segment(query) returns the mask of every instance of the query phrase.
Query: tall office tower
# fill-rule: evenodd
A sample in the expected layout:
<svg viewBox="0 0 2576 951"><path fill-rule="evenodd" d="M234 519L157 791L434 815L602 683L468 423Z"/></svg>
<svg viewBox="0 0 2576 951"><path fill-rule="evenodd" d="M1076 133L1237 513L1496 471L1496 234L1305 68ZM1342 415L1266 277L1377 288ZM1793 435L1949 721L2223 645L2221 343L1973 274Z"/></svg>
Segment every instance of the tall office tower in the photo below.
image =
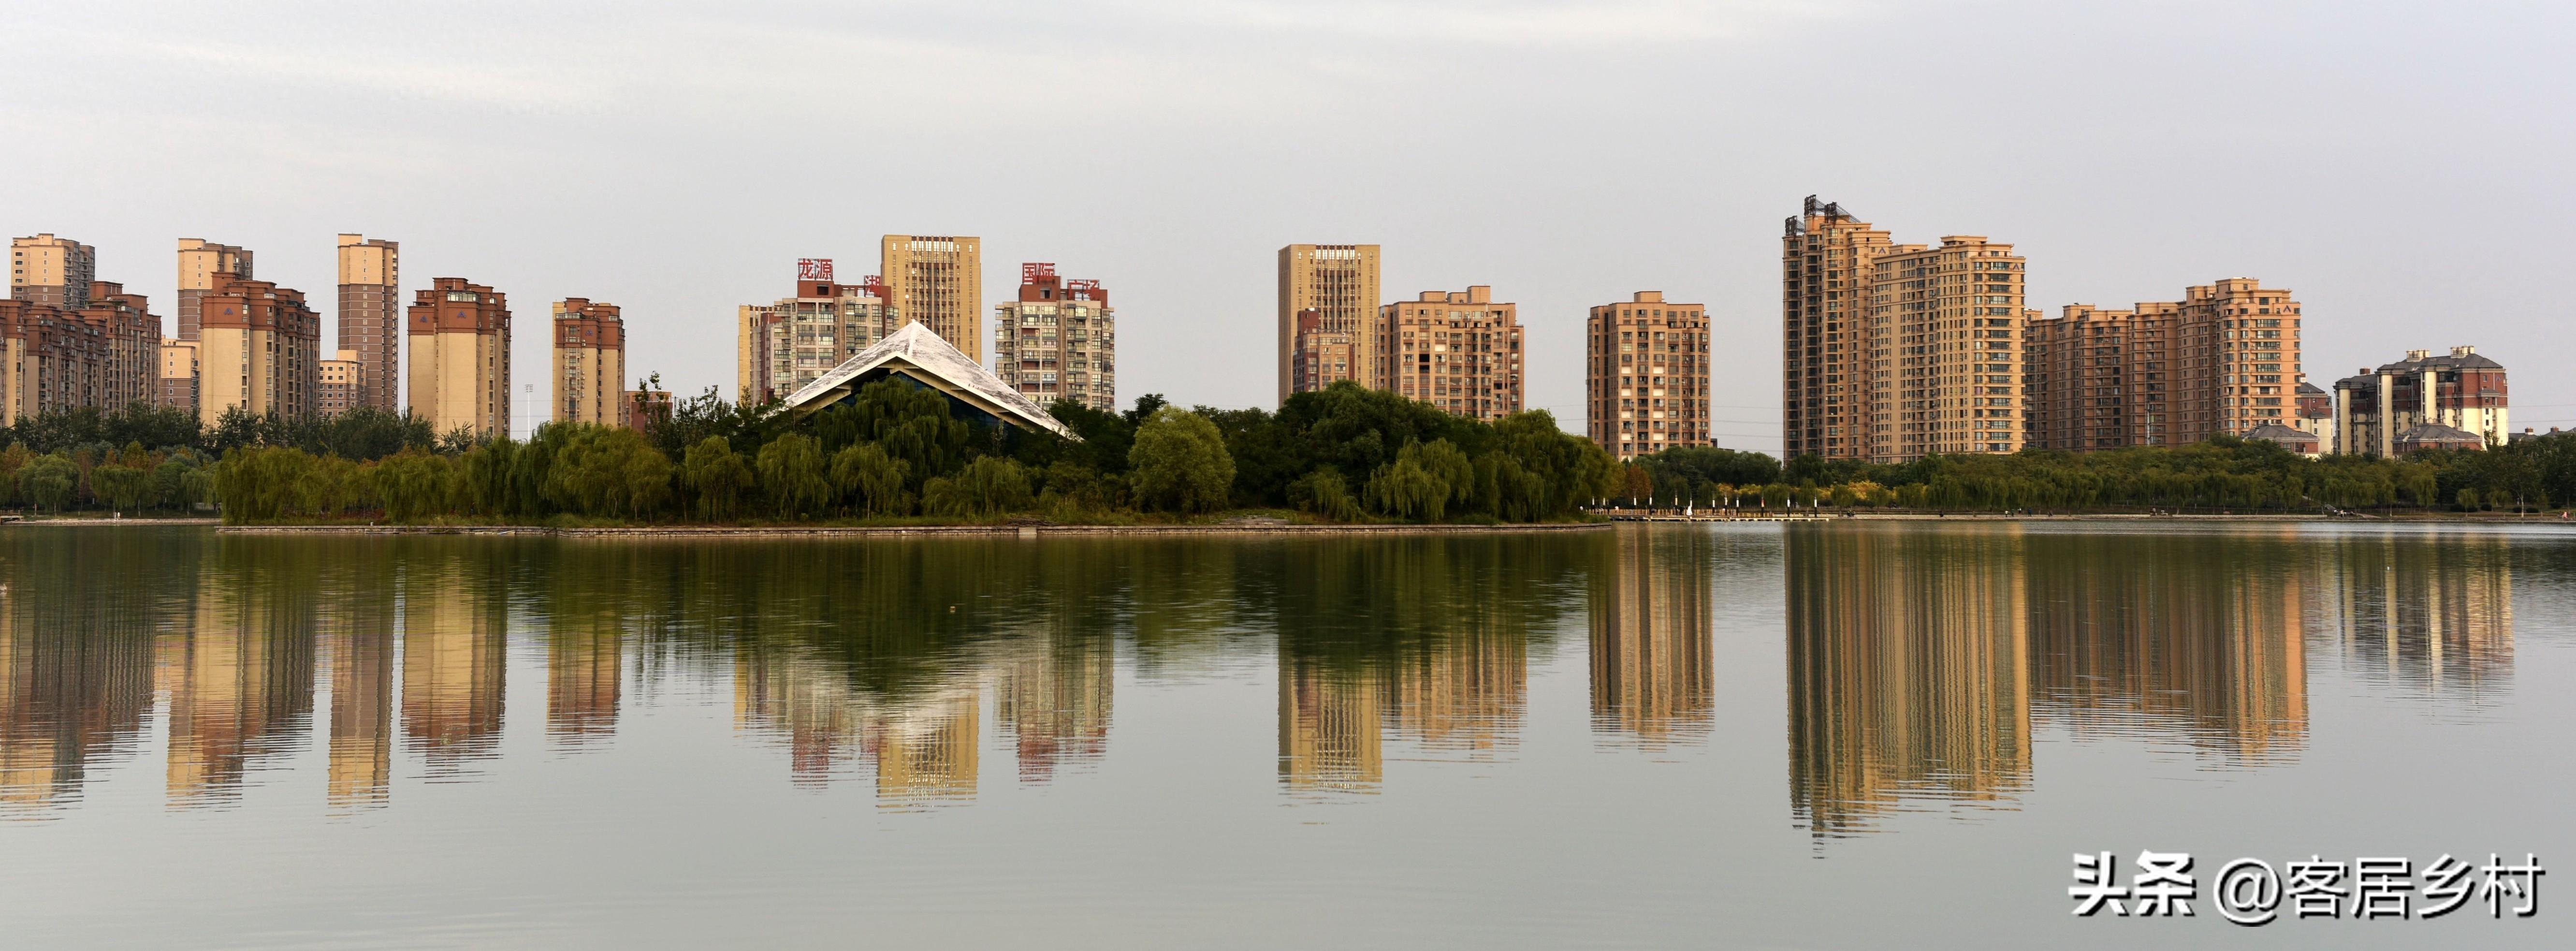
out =
<svg viewBox="0 0 2576 951"><path fill-rule="evenodd" d="M2327 451L2353 455L2402 456L2417 442L2438 443L2434 436L2462 437L2449 433L2415 432L2424 427L2457 430L2481 444L2503 444L2509 437L2507 373L2502 365L2467 346L2455 346L2444 356L2434 356L2430 350L2408 350L2404 360L2364 370L2335 382L2334 440Z"/></svg>
<svg viewBox="0 0 2576 951"><path fill-rule="evenodd" d="M2219 433L2240 434L2266 423L2282 424L2295 415L2296 386L2303 381L2300 347L2300 306L2285 289L2263 288L2255 278L2226 278L2211 285L2190 287L2179 307L2181 358L2174 385L2187 400L2176 426L2180 442L2195 442Z"/></svg>
<svg viewBox="0 0 2576 951"><path fill-rule="evenodd" d="M625 346L621 314L617 305L570 297L554 304L553 383L554 421L590 423L607 426L626 426L628 405L624 398Z"/></svg>
<svg viewBox="0 0 2576 951"><path fill-rule="evenodd" d="M1414 301L1383 305L1375 334L1389 358L1386 388L1459 416L1495 421L1522 409L1522 334L1516 318L1516 304L1490 300L1490 287L1477 284L1462 292L1425 291Z"/></svg>
<svg viewBox="0 0 2576 951"><path fill-rule="evenodd" d="M238 408L254 415L275 414L290 421L318 413L320 320L299 291L218 271L212 273L195 302L199 310L200 421L213 426L227 409Z"/></svg>
<svg viewBox="0 0 2576 951"><path fill-rule="evenodd" d="M191 415L199 412L200 363L198 342L163 337L159 347L159 369L155 402L157 406L187 410Z"/></svg>
<svg viewBox="0 0 2576 951"><path fill-rule="evenodd" d="M10 262L10 299L76 309L88 306L91 283L96 279L96 255L93 247L47 233L13 239Z"/></svg>
<svg viewBox="0 0 2576 951"><path fill-rule="evenodd" d="M199 300L212 286L218 274L246 280L254 278L253 253L243 248L212 243L197 238L184 238L178 240L177 327L179 340L199 340L200 313Z"/></svg>
<svg viewBox="0 0 2576 951"><path fill-rule="evenodd" d="M975 237L884 235L881 244L881 276L891 294L883 302L894 307L903 321L919 322L973 360L982 360L980 239Z"/></svg>
<svg viewBox="0 0 2576 951"><path fill-rule="evenodd" d="M1352 353L1352 378L1373 389L1392 388L1391 369L1385 362L1379 308L1380 246L1291 244L1278 251L1278 397L1281 404L1295 391L1299 314L1311 310L1316 315L1315 330L1337 346L1345 334ZM1319 384L1331 381L1318 377Z"/></svg>
<svg viewBox="0 0 2576 951"><path fill-rule="evenodd" d="M2059 318L2027 320L2024 333L2027 412L2026 445L2038 449L2084 450L2135 445L2137 437L2131 429L2133 335L2137 317L2133 311L2102 310L2090 305L2067 305Z"/></svg>
<svg viewBox="0 0 2576 951"><path fill-rule="evenodd" d="M440 437L461 428L478 437L502 436L511 433L511 317L504 294L460 278L436 278L431 289L417 291L408 312L409 357L408 398L410 411L427 421Z"/></svg>
<svg viewBox="0 0 2576 951"><path fill-rule="evenodd" d="M320 361L318 397L317 401L319 414L325 418L335 417L361 405L359 383L362 365L355 351L348 349L337 349L335 358Z"/></svg>
<svg viewBox="0 0 2576 951"><path fill-rule="evenodd" d="M104 361L100 366L94 405L115 410L136 402L152 402L156 395L160 318L150 313L146 297L125 293L120 282L92 281L83 297L86 301L77 314L105 340Z"/></svg>
<svg viewBox="0 0 2576 951"><path fill-rule="evenodd" d="M1877 416L1894 416L1893 454L1873 456L1874 461L1902 462L1933 453L2012 453L2023 444L2020 329L2024 321L2024 259L2012 253L2011 246L1989 242L1983 236L1945 235L1940 246L1895 245L1874 257L1870 294L1875 349L1889 350L1893 386L1873 393Z"/></svg>
<svg viewBox="0 0 2576 951"><path fill-rule="evenodd" d="M1885 461L1895 456L1892 355L1870 301L1875 258L1892 247L1887 233L1852 217L1837 203L1821 203L1809 195L1801 215L1787 219L1783 244L1783 458L1804 455Z"/></svg>
<svg viewBox="0 0 2576 951"><path fill-rule="evenodd" d="M1675 446L1712 446L1709 396L1711 343L1703 305L1666 303L1660 291L1639 291L1628 302L1592 306L1587 323L1587 433L1594 441L1623 461Z"/></svg>
<svg viewBox="0 0 2576 951"><path fill-rule="evenodd" d="M747 406L786 396L890 334L901 326L901 313L891 302L890 290L879 276L869 276L856 285L834 283L832 259L799 259L795 295L768 305L743 305L738 308L738 401Z"/></svg>
<svg viewBox="0 0 2576 951"><path fill-rule="evenodd" d="M1059 278L1052 263L1024 262L1017 299L996 305L993 368L996 375L1043 407L1062 397L1104 412L1115 412L1114 366L1115 362L1114 310L1097 280Z"/></svg>
<svg viewBox="0 0 2576 951"><path fill-rule="evenodd" d="M399 246L397 242L367 239L357 234L339 234L338 239L338 308L337 349L353 351L359 365L355 380L355 404L391 412L399 410L400 344L404 332L399 297Z"/></svg>
<svg viewBox="0 0 2576 951"><path fill-rule="evenodd" d="M1341 380L1363 381L1366 375L1355 340L1363 334L1323 329L1320 311L1313 307L1298 311L1291 351L1290 392L1320 391Z"/></svg>

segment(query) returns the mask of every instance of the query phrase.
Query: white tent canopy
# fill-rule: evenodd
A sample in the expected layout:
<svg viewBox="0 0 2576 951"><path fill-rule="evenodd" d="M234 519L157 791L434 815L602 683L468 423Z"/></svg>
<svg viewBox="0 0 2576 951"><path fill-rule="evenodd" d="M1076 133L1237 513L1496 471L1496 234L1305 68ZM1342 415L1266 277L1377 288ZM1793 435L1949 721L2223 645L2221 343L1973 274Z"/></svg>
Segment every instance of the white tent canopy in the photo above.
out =
<svg viewBox="0 0 2576 951"><path fill-rule="evenodd" d="M828 407L850 397L859 387L896 374L941 393L977 412L1022 429L1042 430L1073 439L1080 437L1036 404L919 323L910 323L786 397L780 410L799 417Z"/></svg>

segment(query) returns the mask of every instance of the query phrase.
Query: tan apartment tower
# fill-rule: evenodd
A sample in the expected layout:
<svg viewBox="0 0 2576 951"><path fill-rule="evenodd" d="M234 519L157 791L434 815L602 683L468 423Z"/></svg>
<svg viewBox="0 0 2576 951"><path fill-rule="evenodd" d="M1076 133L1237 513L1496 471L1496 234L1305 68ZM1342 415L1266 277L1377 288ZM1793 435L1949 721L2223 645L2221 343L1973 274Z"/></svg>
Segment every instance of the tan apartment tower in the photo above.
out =
<svg viewBox="0 0 2576 951"><path fill-rule="evenodd" d="M2240 435L2264 424L2287 424L2296 418L2297 386L2303 382L2299 306L2286 289L2264 288L2257 278L2225 278L2210 285L2190 287L2177 308L2176 435L2179 442L2196 442L2221 433Z"/></svg>
<svg viewBox="0 0 2576 951"><path fill-rule="evenodd" d="M1713 446L1709 399L1711 343L1703 304L1666 303L1660 291L1639 291L1629 302L1592 306L1587 322L1587 435L1622 461L1679 446Z"/></svg>
<svg viewBox="0 0 2576 951"><path fill-rule="evenodd" d="M1347 245L1291 244L1279 249L1277 317L1278 343L1278 399L1281 404L1296 390L1300 313L1313 310L1319 342L1346 343L1352 350L1353 372L1348 376L1373 389L1391 388L1391 367L1385 364L1380 313L1380 246L1372 244ZM1330 382L1318 375L1319 384Z"/></svg>
<svg viewBox="0 0 2576 951"><path fill-rule="evenodd" d="M881 245L881 275L891 295L883 303L893 306L904 321L919 322L973 360L982 360L980 238L959 236L884 235Z"/></svg>
<svg viewBox="0 0 2576 951"><path fill-rule="evenodd" d="M1015 300L997 304L992 367L997 376L1043 407L1065 398L1102 412L1115 412L1115 313L1097 279L1060 279L1052 262L1031 262L1022 264L1022 281Z"/></svg>
<svg viewBox="0 0 2576 951"><path fill-rule="evenodd" d="M2026 410L2025 444L2034 448L2089 450L2136 445L2141 436L2133 430L2131 412L2139 407L2139 394L2131 388L2146 385L2133 370L2137 316L2133 311L2100 309L2088 304L2065 305L2059 318L2026 320L2024 337Z"/></svg>
<svg viewBox="0 0 2576 951"><path fill-rule="evenodd" d="M2021 450L2025 437L2020 332L2026 322L2024 284L2026 262L2008 246L1974 235L1951 235L1938 246L1893 245L1873 258L1870 285L1872 351L1888 351L1889 380L1871 380L1874 416L1893 416L1893 453L1872 455L1875 462L1904 462L1927 454L2010 453Z"/></svg>
<svg viewBox="0 0 2576 951"><path fill-rule="evenodd" d="M2331 426L2303 414L2299 304L2283 289L2265 288L2253 278L2231 278L2187 289L2183 301L2141 302L2128 311L2101 310L2089 305L2069 305L2058 318L2040 318L2035 310L2025 325L2029 446L2039 449L2090 450L2128 446L2172 446L2198 442L2216 434L2242 435L2267 424L2295 428Z"/></svg>
<svg viewBox="0 0 2576 951"><path fill-rule="evenodd" d="M460 278L434 278L433 288L417 291L408 312L409 359L408 372L408 409L428 422L440 437L461 429L476 437L504 436L510 432L511 320L505 294Z"/></svg>
<svg viewBox="0 0 2576 951"><path fill-rule="evenodd" d="M348 349L337 349L334 358L321 360L319 366L318 412L325 419L335 417L359 407L361 369L362 365L355 351Z"/></svg>
<svg viewBox="0 0 2576 951"><path fill-rule="evenodd" d="M620 427L628 424L628 404L624 397L625 345L620 309L614 304L570 297L553 305L553 419L558 422L577 422Z"/></svg>
<svg viewBox="0 0 2576 951"><path fill-rule="evenodd" d="M146 296L126 293L120 283L93 280L83 298L88 302L77 310L77 315L105 340L104 357L94 404L105 409L118 409L137 402L153 403L157 389L157 365L161 320L150 312Z"/></svg>
<svg viewBox="0 0 2576 951"><path fill-rule="evenodd" d="M199 342L163 337L159 345L160 361L155 401L158 406L185 410L193 415L199 414L199 393L200 377Z"/></svg>
<svg viewBox="0 0 2576 951"><path fill-rule="evenodd" d="M212 286L217 275L229 275L234 278L249 279L254 277L254 253L244 248L213 243L194 238L183 238L178 240L177 333L179 339L191 341L199 339L200 314L199 299Z"/></svg>
<svg viewBox="0 0 2576 951"><path fill-rule="evenodd" d="M1292 352L1290 393L1321 391L1336 382L1347 380L1358 381L1364 378L1366 367L1359 361L1355 338L1363 334L1326 331L1322 328L1320 311L1307 307L1297 313Z"/></svg>
<svg viewBox="0 0 2576 951"><path fill-rule="evenodd" d="M1523 341L1514 303L1491 301L1490 286L1476 285L1463 292L1425 291L1415 300L1383 305L1376 333L1388 358L1390 389L1455 415L1492 421L1522 410Z"/></svg>
<svg viewBox="0 0 2576 951"><path fill-rule="evenodd" d="M93 247L48 233L13 239L10 260L10 299L76 309L88 306L91 283L96 280L96 253Z"/></svg>
<svg viewBox="0 0 2576 951"><path fill-rule="evenodd" d="M203 423L214 426L225 412L236 407L253 415L275 414L289 420L307 418L320 411L320 319L300 291L213 270L194 302L201 312L198 330L199 414Z"/></svg>
<svg viewBox="0 0 2576 951"><path fill-rule="evenodd" d="M1893 348L1882 340L1870 301L1875 258L1892 247L1887 233L1855 218L1837 203L1821 203L1809 195L1801 215L1787 219L1783 243L1782 456L1817 455L1832 459L1887 460L1896 453L1894 414L1882 411L1880 397L1893 397L1893 354L1878 351Z"/></svg>
<svg viewBox="0 0 2576 951"><path fill-rule="evenodd" d="M766 305L740 305L737 312L738 371L736 399L746 406L786 396L900 328L900 314L890 303L890 291L880 276L870 275L857 284L836 284L832 259L800 259L794 295Z"/></svg>
<svg viewBox="0 0 2576 951"><path fill-rule="evenodd" d="M393 412L399 411L400 343L404 335L399 290L399 245L395 242L346 233L338 235L338 304L337 349L353 352L357 364L353 405Z"/></svg>

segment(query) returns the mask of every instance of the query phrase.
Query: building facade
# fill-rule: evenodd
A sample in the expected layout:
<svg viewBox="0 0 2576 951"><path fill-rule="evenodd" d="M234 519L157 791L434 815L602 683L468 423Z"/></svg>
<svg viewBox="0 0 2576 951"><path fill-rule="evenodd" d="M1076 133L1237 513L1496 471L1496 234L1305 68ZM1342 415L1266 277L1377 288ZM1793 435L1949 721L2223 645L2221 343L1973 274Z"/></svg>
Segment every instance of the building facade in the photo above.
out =
<svg viewBox="0 0 2576 951"><path fill-rule="evenodd" d="M399 291L399 243L352 234L339 234L338 240L338 349L353 353L357 366L353 406L365 406L393 413L400 408L400 345L404 332Z"/></svg>
<svg viewBox="0 0 2576 951"><path fill-rule="evenodd" d="M1278 261L1278 398L1281 405L1298 387L1297 365L1318 366L1343 359L1322 354L1300 355L1300 313L1314 312L1314 339L1319 346L1349 347L1351 372L1347 377L1375 390L1393 388L1392 365L1385 360L1384 336L1380 323L1380 247L1373 244L1341 245L1293 244L1280 249ZM1318 374L1311 389L1320 389L1331 381Z"/></svg>
<svg viewBox="0 0 2576 951"><path fill-rule="evenodd" d="M77 309L88 306L91 283L96 280L96 253L93 247L48 233L13 239L10 258L10 299Z"/></svg>
<svg viewBox="0 0 2576 951"><path fill-rule="evenodd" d="M1787 220L1783 242L1782 433L1784 458L1816 454L1831 459L1894 460L1897 456L1894 413L1877 405L1879 396L1894 397L1894 344L1878 331L1881 320L1870 305L1876 258L1892 248L1888 233L1856 219L1835 203L1820 204L1810 195L1801 214Z"/></svg>
<svg viewBox="0 0 2576 951"><path fill-rule="evenodd" d="M320 361L318 399L318 411L323 418L332 418L363 405L360 384L362 364L356 351L349 349L337 349L334 358Z"/></svg>
<svg viewBox="0 0 2576 951"><path fill-rule="evenodd" d="M160 318L151 313L145 296L126 293L118 282L92 281L77 316L97 329L107 340L106 361L99 380L98 407L113 409L139 402L148 404L155 400Z"/></svg>
<svg viewBox="0 0 2576 951"><path fill-rule="evenodd" d="M982 360L980 238L964 236L885 235L881 241L881 276L888 294L882 300L899 314L902 321L921 322L971 359Z"/></svg>
<svg viewBox="0 0 2576 951"><path fill-rule="evenodd" d="M2334 411L2332 394L2305 380L2303 372L2295 393L2297 419L2289 424L2316 438L2320 446L2320 452L2331 451L2336 444Z"/></svg>
<svg viewBox="0 0 2576 951"><path fill-rule="evenodd" d="M768 305L741 305L737 317L738 361L737 399L746 405L784 397L892 333L902 323L900 311L890 303L890 290L879 276L868 276L859 285L835 283L831 259L800 260L795 294Z"/></svg>
<svg viewBox="0 0 2576 951"><path fill-rule="evenodd" d="M996 305L992 367L996 376L1042 406L1066 398L1102 412L1115 412L1115 313L1097 279L1060 279L1052 262L1024 263L1017 299Z"/></svg>
<svg viewBox="0 0 2576 951"><path fill-rule="evenodd" d="M460 429L478 437L503 436L511 432L511 316L505 294L460 278L435 278L432 288L418 291L408 311L408 407L442 436Z"/></svg>
<svg viewBox="0 0 2576 951"><path fill-rule="evenodd" d="M553 305L553 420L559 422L578 422L609 426L627 426L629 408L623 386L625 371L625 346L621 313L617 305L570 297Z"/></svg>
<svg viewBox="0 0 2576 951"><path fill-rule="evenodd" d="M200 376L199 345L198 341L184 341L173 338L162 338L159 348L159 370L155 398L156 405L167 408L183 409L193 415L199 413L199 382Z"/></svg>
<svg viewBox="0 0 2576 951"><path fill-rule="evenodd" d="M1376 334L1389 358L1386 388L1458 416L1494 421L1522 410L1522 333L1513 303L1491 301L1490 286L1476 285L1463 292L1425 291L1416 300L1383 305Z"/></svg>
<svg viewBox="0 0 2576 951"><path fill-rule="evenodd" d="M669 421L674 406L671 391L654 389L625 390L624 397L627 426L640 432L650 433L656 426Z"/></svg>
<svg viewBox="0 0 2576 951"><path fill-rule="evenodd" d="M178 240L177 329L179 340L195 341L199 339L200 313L199 301L221 274L240 279L254 278L254 254L247 249L214 243L194 238L183 238Z"/></svg>
<svg viewBox="0 0 2576 951"><path fill-rule="evenodd" d="M2025 262L2010 246L1972 235L1943 236L1941 246L1894 245L1874 256L1868 285L1869 321L1862 333L1871 365L1867 409L1872 460L1897 463L1933 453L2013 453L2023 446L2021 326L2025 323ZM1829 413L1835 394L1829 381L1825 397ZM1893 424L1892 442L1879 429Z"/></svg>
<svg viewBox="0 0 2576 951"><path fill-rule="evenodd" d="M2361 371L2335 383L2334 453L2390 457L2403 455L2402 438L2421 425L2443 426L2469 433L2488 444L2502 443L2509 438L2507 370L2470 346L2456 346L2446 356L2435 356L2428 350L2409 350L2404 360Z"/></svg>
<svg viewBox="0 0 2576 951"><path fill-rule="evenodd" d="M21 420L79 407L99 405L100 380L108 361L109 342L100 330L71 310L50 304L13 299L0 300L0 425L11 425Z"/></svg>
<svg viewBox="0 0 2576 951"><path fill-rule="evenodd" d="M202 422L213 426L227 410L238 408L254 415L274 414L287 420L310 417L319 410L320 320L300 291L216 270L194 302L198 310L199 415Z"/></svg>
<svg viewBox="0 0 2576 951"><path fill-rule="evenodd" d="M2243 437L2262 425L2283 425L2321 437L2332 422L2315 419L2316 402L2301 400L2301 388L2311 391L2300 368L2300 307L2285 289L2264 288L2256 278L2230 278L2189 288L2181 301L2143 302L2124 312L2070 304L2057 319L2034 316L2026 324L2026 395L2029 405L2028 445L2037 449L2090 450L2128 446L2171 446L2197 442L2222 433Z"/></svg>
<svg viewBox="0 0 2576 951"><path fill-rule="evenodd" d="M1587 435L1622 461L1676 446L1713 446L1709 396L1711 343L1703 304L1666 303L1660 291L1640 291L1629 302L1592 306L1587 321Z"/></svg>
<svg viewBox="0 0 2576 951"><path fill-rule="evenodd" d="M1361 381L1366 372L1354 339L1361 334L1324 330L1320 310L1308 308L1298 312L1291 357L1290 393L1320 391L1342 380Z"/></svg>

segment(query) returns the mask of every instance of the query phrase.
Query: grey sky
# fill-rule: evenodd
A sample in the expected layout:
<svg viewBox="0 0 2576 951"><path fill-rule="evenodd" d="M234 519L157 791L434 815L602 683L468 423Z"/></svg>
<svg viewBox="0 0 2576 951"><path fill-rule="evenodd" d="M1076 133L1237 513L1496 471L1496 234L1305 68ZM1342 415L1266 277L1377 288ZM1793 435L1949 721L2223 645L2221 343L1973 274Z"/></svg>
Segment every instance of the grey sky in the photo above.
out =
<svg viewBox="0 0 2576 951"><path fill-rule="evenodd" d="M633 374L659 369L681 391L733 383L733 307L779 297L799 256L837 257L846 276L872 272L883 232L982 235L988 300L1008 292L1024 259L1104 281L1121 311L1121 401L1155 391L1187 404L1267 405L1273 388L1274 251L1290 241L1381 243L1389 298L1483 282L1519 305L1530 336L1531 401L1579 431L1581 312L1641 288L1711 305L1719 330L1721 443L1777 451L1777 230L1804 194L1821 193L1909 242L1983 233L2027 253L2034 306L2162 300L2220 276L2257 276L2304 301L2309 377L2320 384L2414 348L2473 343L2514 370L2514 426L2576 425L2576 342L2554 284L2567 268L2576 6L2552 4L1410 2L1220 0L939 1L829 4L175 4L14 4L0 11L0 231L72 235L99 247L101 274L173 306L173 239L196 236L254 248L260 276L311 293L329 318L336 231L401 241L407 289L462 275L512 295L521 381L544 382L547 303L581 295L625 306Z"/></svg>

